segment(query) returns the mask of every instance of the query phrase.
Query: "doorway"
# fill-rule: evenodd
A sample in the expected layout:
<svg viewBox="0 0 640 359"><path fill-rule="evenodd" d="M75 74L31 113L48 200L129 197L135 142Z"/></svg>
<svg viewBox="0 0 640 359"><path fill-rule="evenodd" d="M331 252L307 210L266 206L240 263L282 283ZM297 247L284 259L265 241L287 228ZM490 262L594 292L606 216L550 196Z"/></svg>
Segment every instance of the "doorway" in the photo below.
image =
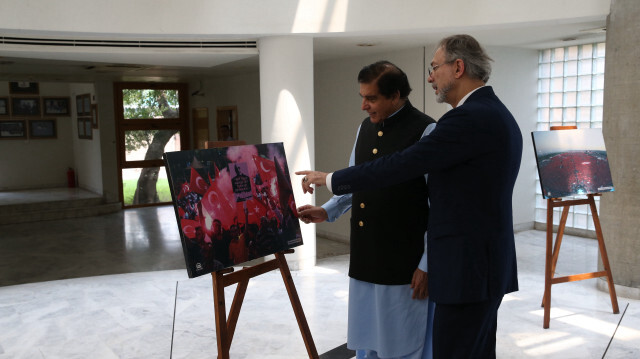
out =
<svg viewBox="0 0 640 359"><path fill-rule="evenodd" d="M217 107L216 112L216 119L217 141L234 141L239 139L238 130L238 121L237 106L224 106L222 107Z"/></svg>
<svg viewBox="0 0 640 359"><path fill-rule="evenodd" d="M120 82L114 84L115 115L117 136L119 196L124 208L151 206L171 203L171 195L162 157L164 152L177 151L189 148L189 137L188 88L186 83L142 83Z"/></svg>

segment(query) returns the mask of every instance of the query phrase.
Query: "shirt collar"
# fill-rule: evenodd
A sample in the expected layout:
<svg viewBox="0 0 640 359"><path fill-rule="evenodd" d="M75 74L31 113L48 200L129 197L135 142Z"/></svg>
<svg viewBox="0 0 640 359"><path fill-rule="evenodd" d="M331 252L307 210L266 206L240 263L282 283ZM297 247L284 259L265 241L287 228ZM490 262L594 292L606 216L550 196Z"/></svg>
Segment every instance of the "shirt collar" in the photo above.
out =
<svg viewBox="0 0 640 359"><path fill-rule="evenodd" d="M473 90L468 93L460 100L456 106L457 107L458 107L464 104L464 102L468 99L470 95L479 89L486 86L487 85L483 85Z"/></svg>

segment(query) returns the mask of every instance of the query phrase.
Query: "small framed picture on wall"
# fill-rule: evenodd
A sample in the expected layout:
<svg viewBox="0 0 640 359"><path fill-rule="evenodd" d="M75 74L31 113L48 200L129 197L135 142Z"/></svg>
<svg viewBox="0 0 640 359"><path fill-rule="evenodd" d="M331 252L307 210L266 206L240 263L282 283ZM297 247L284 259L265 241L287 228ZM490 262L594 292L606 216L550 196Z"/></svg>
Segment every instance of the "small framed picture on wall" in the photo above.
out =
<svg viewBox="0 0 640 359"><path fill-rule="evenodd" d="M24 120L8 120L6 121L0 121L0 139L27 139L27 134Z"/></svg>
<svg viewBox="0 0 640 359"><path fill-rule="evenodd" d="M78 117L77 120L78 134L78 138L81 139L92 139L92 121L91 117Z"/></svg>
<svg viewBox="0 0 640 359"><path fill-rule="evenodd" d="M40 97L11 97L11 116L34 116L41 117Z"/></svg>
<svg viewBox="0 0 640 359"><path fill-rule="evenodd" d="M6 97L1 97L0 100L0 117L6 116L7 117L8 117L10 113L9 110L9 99Z"/></svg>
<svg viewBox="0 0 640 359"><path fill-rule="evenodd" d="M90 116L91 114L91 101L90 94L84 94L80 95L76 95L76 105L77 115L80 116Z"/></svg>
<svg viewBox="0 0 640 359"><path fill-rule="evenodd" d="M44 116L70 116L70 97L43 97L43 112Z"/></svg>
<svg viewBox="0 0 640 359"><path fill-rule="evenodd" d="M48 139L57 137L56 124L56 119L49 119L45 120L29 120L29 137L32 139Z"/></svg>
<svg viewBox="0 0 640 359"><path fill-rule="evenodd" d="M39 86L37 82L9 82L9 93L12 95L35 95L39 94Z"/></svg>

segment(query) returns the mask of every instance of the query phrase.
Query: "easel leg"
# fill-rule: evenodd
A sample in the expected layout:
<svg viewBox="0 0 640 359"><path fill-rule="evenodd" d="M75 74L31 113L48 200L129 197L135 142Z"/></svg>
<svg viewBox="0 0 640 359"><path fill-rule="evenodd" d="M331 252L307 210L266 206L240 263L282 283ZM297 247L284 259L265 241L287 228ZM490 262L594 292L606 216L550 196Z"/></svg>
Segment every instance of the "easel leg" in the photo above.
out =
<svg viewBox="0 0 640 359"><path fill-rule="evenodd" d="M238 282L236 290L232 304L230 309L228 321L227 326L228 334L229 348L232 341L238 319L246 291L248 286L249 281L248 279L243 281Z"/></svg>
<svg viewBox="0 0 640 359"><path fill-rule="evenodd" d="M218 359L229 359L230 342L227 330L226 309L225 304L224 289L223 274L220 272L212 272L213 284L213 294L215 310L216 332L218 352Z"/></svg>
<svg viewBox="0 0 640 359"><path fill-rule="evenodd" d="M560 220L553 250L551 266L551 279L553 279L559 255L559 252L561 245L567 218L568 218L569 206L564 206L562 214ZM541 305L543 308L545 304L544 299L544 295L543 294L543 299Z"/></svg>
<svg viewBox="0 0 640 359"><path fill-rule="evenodd" d="M546 245L545 270L545 287L543 299L544 310L543 325L543 329L548 329L550 320L551 292L551 273L552 259L553 225L553 203L552 199L547 199L547 222Z"/></svg>
<svg viewBox="0 0 640 359"><path fill-rule="evenodd" d="M307 351L309 358L316 359L319 357L303 310L294 284L291 275L290 271L283 252L275 253L276 258L279 263L280 271L294 311Z"/></svg>
<svg viewBox="0 0 640 359"><path fill-rule="evenodd" d="M610 297L612 305L613 313L618 315L619 310L615 286L613 282L612 274L604 241L597 211L595 204L594 195L588 195L589 203L592 214L599 247L604 268L605 268Z"/></svg>

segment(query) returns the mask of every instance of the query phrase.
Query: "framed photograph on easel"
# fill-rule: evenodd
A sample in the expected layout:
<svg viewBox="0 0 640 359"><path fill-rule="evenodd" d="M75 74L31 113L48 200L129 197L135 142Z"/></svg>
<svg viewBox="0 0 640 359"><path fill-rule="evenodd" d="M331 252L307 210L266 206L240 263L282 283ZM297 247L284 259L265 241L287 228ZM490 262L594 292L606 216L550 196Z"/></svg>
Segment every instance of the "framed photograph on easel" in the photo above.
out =
<svg viewBox="0 0 640 359"><path fill-rule="evenodd" d="M292 248L303 244L289 173L282 143L237 146L199 150L168 152L164 154L164 158L188 272L190 278L202 275Z"/></svg>
<svg viewBox="0 0 640 359"><path fill-rule="evenodd" d="M608 192L614 191L613 183L603 136L601 129L593 128L589 129L576 129L556 131L532 131L532 136L542 191L543 197L547 199Z"/></svg>

